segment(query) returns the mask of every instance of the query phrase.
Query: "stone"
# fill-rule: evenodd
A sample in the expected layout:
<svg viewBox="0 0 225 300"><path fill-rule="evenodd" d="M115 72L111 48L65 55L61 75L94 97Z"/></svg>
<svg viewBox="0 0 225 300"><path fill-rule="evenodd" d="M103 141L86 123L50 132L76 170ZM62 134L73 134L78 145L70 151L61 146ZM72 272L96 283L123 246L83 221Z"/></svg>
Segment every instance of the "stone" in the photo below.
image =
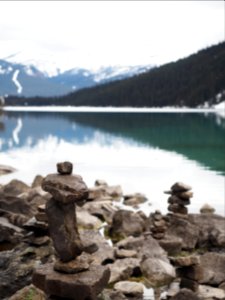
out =
<svg viewBox="0 0 225 300"><path fill-rule="evenodd" d="M41 187L42 182L44 177L40 175L39 175L35 176L35 177L31 185L32 188Z"/></svg>
<svg viewBox="0 0 225 300"><path fill-rule="evenodd" d="M0 251L4 250L11 249L21 240L23 236L22 233L22 229L16 226L9 223L8 219L3 217L0 217Z"/></svg>
<svg viewBox="0 0 225 300"><path fill-rule="evenodd" d="M99 241L98 240L97 238L96 240L96 236L100 236L101 235L97 232L85 230L86 231L81 231L80 236L82 243L83 247L83 251L87 253L91 254L97 251L99 248L95 240Z"/></svg>
<svg viewBox="0 0 225 300"><path fill-rule="evenodd" d="M189 214L188 218L190 222L194 225L198 227L199 233L197 244L199 248L202 248L213 249L216 247L219 249L224 249L225 245L225 218L222 216L214 214Z"/></svg>
<svg viewBox="0 0 225 300"><path fill-rule="evenodd" d="M115 252L116 259L117 258L128 258L137 257L137 251L133 250L120 249L116 249Z"/></svg>
<svg viewBox="0 0 225 300"><path fill-rule="evenodd" d="M106 186L105 188L107 196L108 195L112 197L114 201L119 201L121 198L123 194L122 187L120 185L117 185L113 186Z"/></svg>
<svg viewBox="0 0 225 300"><path fill-rule="evenodd" d="M200 281L203 277L203 272L202 267L198 264L194 265L193 265L185 267L179 268L177 269L177 273L179 277L184 278L190 279L196 281Z"/></svg>
<svg viewBox="0 0 225 300"><path fill-rule="evenodd" d="M144 292L144 287L142 283L127 281L119 281L121 282L117 282L114 286L114 290L118 291L126 295L135 296L141 296Z"/></svg>
<svg viewBox="0 0 225 300"><path fill-rule="evenodd" d="M169 299L172 300L202 300L192 291L188 289L184 288L180 290L176 295Z"/></svg>
<svg viewBox="0 0 225 300"><path fill-rule="evenodd" d="M23 228L29 231L33 231L34 232L38 235L47 235L48 233L48 224L45 222L41 222L37 221L35 217L31 217L23 226Z"/></svg>
<svg viewBox="0 0 225 300"><path fill-rule="evenodd" d="M142 261L148 258L153 258L153 259L157 258L163 260L168 263L169 263L169 261L167 257L167 253L161 248L157 240L156 240L149 235L147 236L145 236L143 242L141 246L138 250L138 256Z"/></svg>
<svg viewBox="0 0 225 300"><path fill-rule="evenodd" d="M9 222L10 223L14 225L19 227L23 227L24 224L28 221L29 217L22 214L19 214L11 212L6 210L0 209L0 216L6 218Z"/></svg>
<svg viewBox="0 0 225 300"><path fill-rule="evenodd" d="M175 184L171 186L171 191L174 192L184 192L188 191L192 189L192 187L188 185L181 182L176 182Z"/></svg>
<svg viewBox="0 0 225 300"><path fill-rule="evenodd" d="M167 230L167 234L181 239L182 241L182 249L185 250L190 250L195 249L196 246L199 238L199 232L200 230L198 226L192 222L187 219L182 218L178 215L171 214L170 217L170 221Z"/></svg>
<svg viewBox="0 0 225 300"><path fill-rule="evenodd" d="M84 204L83 209L87 211L92 215L99 218L100 220L105 221L109 224L111 224L112 223L113 215L119 209L114 206L113 205L111 201L97 201L89 202L89 201Z"/></svg>
<svg viewBox="0 0 225 300"><path fill-rule="evenodd" d="M115 261L115 257L114 253L115 251L113 247L109 245L109 244L106 240L99 232L91 230L86 230L82 232L81 233L81 239L84 246L88 242L84 243L85 240L93 243L94 242L97 247L97 249L92 247L93 251L92 252L92 257L93 261L92 264L99 265L105 265L109 263L113 263ZM87 251L85 248L83 250Z"/></svg>
<svg viewBox="0 0 225 300"><path fill-rule="evenodd" d="M120 210L116 212L115 212L113 216L112 224L110 226L109 230L109 234L112 239L117 241L122 238L124 238L131 235L134 236L138 236L142 234L145 229L145 223L143 219L138 214L131 211L124 210Z"/></svg>
<svg viewBox="0 0 225 300"><path fill-rule="evenodd" d="M135 271L141 274L140 269L140 259L136 258L126 258L124 259L120 259L111 264L109 264L110 272L110 278L109 283L114 283L122 280L126 280L130 278L134 272ZM138 268L138 272L137 270Z"/></svg>
<svg viewBox="0 0 225 300"><path fill-rule="evenodd" d="M2 188L2 192L9 195L13 196L17 196L23 193L28 191L31 188L28 185L23 182L19 180L14 179L12 180Z"/></svg>
<svg viewBox="0 0 225 300"><path fill-rule="evenodd" d="M106 198L108 201L112 201L112 197L107 196L106 189L105 191L105 187L104 185L100 185L98 186L94 186L96 187L89 188L88 193L88 200L97 201L106 201Z"/></svg>
<svg viewBox="0 0 225 300"><path fill-rule="evenodd" d="M102 223L102 221L98 218L97 217L92 215L87 211L84 209L80 210L78 208L76 212L77 224L78 226L84 229L98 229L101 227Z"/></svg>
<svg viewBox="0 0 225 300"><path fill-rule="evenodd" d="M209 204L205 204L201 207L200 212L202 214L213 214L215 211L215 209L211 206Z"/></svg>
<svg viewBox="0 0 225 300"><path fill-rule="evenodd" d="M66 162L57 163L57 172L62 175L68 175L72 174L73 168L73 164L69 162L65 161Z"/></svg>
<svg viewBox="0 0 225 300"><path fill-rule="evenodd" d="M122 195L122 189L120 185L111 186L105 185L98 185L88 189L90 190L89 191L88 198L89 200L100 201L117 201L121 199Z"/></svg>
<svg viewBox="0 0 225 300"><path fill-rule="evenodd" d="M46 296L45 295L42 291L38 289L32 284L29 285L23 288L18 291L7 300L20 300L25 299L27 300L32 298L32 300L46 300Z"/></svg>
<svg viewBox="0 0 225 300"><path fill-rule="evenodd" d="M33 276L33 284L37 287L45 292L46 294L63 298L82 300L88 299L92 300L96 300L97 295L104 289L108 282L110 274L109 269L103 266L90 266L89 270L74 274L65 274L57 272L53 270L53 264L45 264L34 271Z"/></svg>
<svg viewBox="0 0 225 300"><path fill-rule="evenodd" d="M204 299L220 299L224 300L225 298L225 291L222 289L213 287L206 285L199 285L198 296Z"/></svg>
<svg viewBox="0 0 225 300"><path fill-rule="evenodd" d="M101 295L98 300L103 300L101 299L108 300L128 300L128 298L122 293L121 292L110 289L104 289L102 293L101 294ZM141 297L138 298L140 299L137 299L133 297L132 296L132 300L143 300L139 298Z"/></svg>
<svg viewBox="0 0 225 300"><path fill-rule="evenodd" d="M219 285L219 288L225 291L225 281L223 282Z"/></svg>
<svg viewBox="0 0 225 300"><path fill-rule="evenodd" d="M181 278L180 285L181 290L182 288L186 288L192 290L193 292L197 292L199 287L199 285L197 281L191 279L185 278Z"/></svg>
<svg viewBox="0 0 225 300"><path fill-rule="evenodd" d="M42 188L46 191L50 193L56 201L57 201L65 204L77 202L75 203L81 203L88 198L88 189L86 185L83 181L81 176L77 175L67 175L51 174L46 177L45 177L42 183Z"/></svg>
<svg viewBox="0 0 225 300"><path fill-rule="evenodd" d="M164 235L164 237L158 241L159 245L166 251L169 256L172 256L177 255L181 253L182 245L182 239L177 237L166 235Z"/></svg>
<svg viewBox="0 0 225 300"><path fill-rule="evenodd" d="M164 286L168 284L173 281L176 276L174 267L170 264L170 263L158 258L154 257L155 258L148 258L142 261L141 264L141 270L144 277L145 286L150 287L155 287Z"/></svg>
<svg viewBox="0 0 225 300"><path fill-rule="evenodd" d="M0 165L0 175L3 175L11 173L16 171L16 169L10 166L2 165Z"/></svg>
<svg viewBox="0 0 225 300"><path fill-rule="evenodd" d="M16 196L2 195L0 193L0 209L3 210L17 214L21 214L29 217L33 216L36 212L36 209L35 209L29 204L27 200L20 198Z"/></svg>
<svg viewBox="0 0 225 300"><path fill-rule="evenodd" d="M189 191L184 191L186 192L182 192L176 193L176 196L180 198L188 201L189 199L193 197L193 192Z"/></svg>
<svg viewBox="0 0 225 300"><path fill-rule="evenodd" d="M128 195L124 195L124 204L130 206L134 206L144 203L148 200L145 195L144 195L140 193L136 193L134 194Z"/></svg>
<svg viewBox="0 0 225 300"><path fill-rule="evenodd" d="M52 260L53 250L49 245L44 245L41 247L29 247L27 243L19 243L13 250L0 252L0 278L1 276L0 285L0 299L7 299L20 289L30 284L31 283L33 270L42 262L47 262ZM22 299L27 299L25 298L19 298Z"/></svg>
<svg viewBox="0 0 225 300"><path fill-rule="evenodd" d="M28 241L29 244L31 245L40 246L48 244L50 244L50 238L47 236L41 236L39 237L31 236Z"/></svg>
<svg viewBox="0 0 225 300"><path fill-rule="evenodd" d="M223 253L208 252L200 256L200 264L203 270L203 277L201 281L199 282L201 283L218 286L221 283L225 281L225 271L224 273L225 267L225 254Z"/></svg>
<svg viewBox="0 0 225 300"><path fill-rule="evenodd" d="M134 250L138 252L141 248L143 245L145 240L144 236L136 237L130 236L116 243L116 247L118 247L120 249L125 249Z"/></svg>
<svg viewBox="0 0 225 300"><path fill-rule="evenodd" d="M48 219L46 213L42 213L38 212L40 213L35 214L35 217L37 221L42 222L48 222Z"/></svg>
<svg viewBox="0 0 225 300"><path fill-rule="evenodd" d="M99 179L95 181L94 185L97 186L108 186L107 182L105 180Z"/></svg>
<svg viewBox="0 0 225 300"><path fill-rule="evenodd" d="M62 273L73 274L78 273L82 271L88 270L93 259L92 259L90 254L84 253L83 252L80 256L76 257L76 259L65 263L60 260L57 260L54 265L54 270Z"/></svg>
<svg viewBox="0 0 225 300"><path fill-rule="evenodd" d="M56 251L59 257L63 262L67 262L74 259L81 254L82 250L83 250L82 245L78 231L76 223L75 207L74 203L63 204L56 201L53 198L47 202L46 207L46 213L48 217L48 221L50 234Z"/></svg>
<svg viewBox="0 0 225 300"><path fill-rule="evenodd" d="M200 264L200 257L195 255L187 255L189 256L185 256L171 257L170 259L175 266L182 267L187 267Z"/></svg>
<svg viewBox="0 0 225 300"><path fill-rule="evenodd" d="M184 199L180 198L176 195L171 195L168 199L168 203L172 204L176 204L185 205L185 206L190 205L190 200L188 199Z"/></svg>
<svg viewBox="0 0 225 300"><path fill-rule="evenodd" d="M185 214L185 216L188 212L187 208L185 206L175 203L171 204L169 204L168 209L170 211L174 213L183 214Z"/></svg>

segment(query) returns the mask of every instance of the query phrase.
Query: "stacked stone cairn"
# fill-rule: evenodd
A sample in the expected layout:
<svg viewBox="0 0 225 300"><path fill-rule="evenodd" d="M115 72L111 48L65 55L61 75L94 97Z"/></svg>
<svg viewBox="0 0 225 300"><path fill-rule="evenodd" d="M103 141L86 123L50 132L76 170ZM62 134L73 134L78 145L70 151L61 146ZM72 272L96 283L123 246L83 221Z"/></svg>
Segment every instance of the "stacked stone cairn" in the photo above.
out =
<svg viewBox="0 0 225 300"><path fill-rule="evenodd" d="M179 257L175 257L171 258L172 263L177 267L176 271L179 278L180 276L180 288L186 288L192 290L193 292L197 292L199 287L199 280L200 282L203 276L203 270L200 264L200 261L199 256L195 255L188 255L190 256Z"/></svg>
<svg viewBox="0 0 225 300"><path fill-rule="evenodd" d="M51 194L52 198L46 202L46 212L48 219L49 231L56 253L56 259L53 263L42 265L34 271L33 278L33 284L46 293L48 299L58 299L95 300L98 294L102 291L109 281L110 273L109 269L104 266L91 264L92 260L90 253L98 249L90 246L92 242L83 242L78 231L76 219L76 205L81 205L88 198L88 189L81 176L72 174L73 165L69 162L57 163L57 168L58 174L50 174L42 181L42 188Z"/></svg>
<svg viewBox="0 0 225 300"><path fill-rule="evenodd" d="M156 212L150 214L150 218L151 222L150 229L151 233L154 238L159 240L164 238L165 236L166 231L167 227L167 222L166 217L163 216L159 210L154 211Z"/></svg>
<svg viewBox="0 0 225 300"><path fill-rule="evenodd" d="M168 210L173 213L177 214L186 215L188 214L188 210L186 206L190 205L190 198L194 197L193 196L193 192L190 190L192 189L190 186L180 182L178 182L171 186L171 187L170 191L166 191L163 193L170 194L170 196L168 199L169 207L168 205Z"/></svg>

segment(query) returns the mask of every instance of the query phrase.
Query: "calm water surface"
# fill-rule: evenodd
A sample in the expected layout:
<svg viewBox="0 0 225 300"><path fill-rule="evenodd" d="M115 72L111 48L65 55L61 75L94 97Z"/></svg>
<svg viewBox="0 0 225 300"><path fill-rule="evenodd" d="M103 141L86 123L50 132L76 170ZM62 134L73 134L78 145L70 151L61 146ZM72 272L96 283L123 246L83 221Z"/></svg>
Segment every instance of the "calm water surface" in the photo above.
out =
<svg viewBox="0 0 225 300"><path fill-rule="evenodd" d="M93 186L95 179L104 179L111 185L120 184L125 193L136 192L143 192L150 201L142 207L146 214L159 208L165 214L167 210L167 196L162 192L168 189L177 181L182 181L193 186L194 197L188 211L197 213L204 202L214 206L218 214L224 214L225 180L225 119L214 114L188 113L95 113L17 112L3 112L0 117L0 164L6 164L15 167L18 171L12 174L0 177L0 184L8 182L15 177L30 184L36 174L45 175L55 171L56 162L68 160L74 163L74 172L80 174L89 186Z"/></svg>

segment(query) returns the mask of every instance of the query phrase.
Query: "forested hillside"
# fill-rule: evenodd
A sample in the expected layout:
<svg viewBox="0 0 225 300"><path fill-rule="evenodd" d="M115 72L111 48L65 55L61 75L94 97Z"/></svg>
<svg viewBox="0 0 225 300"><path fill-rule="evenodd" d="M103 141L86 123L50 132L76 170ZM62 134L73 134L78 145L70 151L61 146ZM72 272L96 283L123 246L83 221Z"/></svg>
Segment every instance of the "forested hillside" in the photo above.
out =
<svg viewBox="0 0 225 300"><path fill-rule="evenodd" d="M140 107L186 106L193 107L204 105L206 101L210 105L221 101L224 96L225 86L225 42L210 47L188 57L153 69L148 72L135 76L131 78L77 91L69 94L63 97L53 98L25 98L9 97L7 100L7 105L62 105L85 106L114 106L121 107L125 106Z"/></svg>

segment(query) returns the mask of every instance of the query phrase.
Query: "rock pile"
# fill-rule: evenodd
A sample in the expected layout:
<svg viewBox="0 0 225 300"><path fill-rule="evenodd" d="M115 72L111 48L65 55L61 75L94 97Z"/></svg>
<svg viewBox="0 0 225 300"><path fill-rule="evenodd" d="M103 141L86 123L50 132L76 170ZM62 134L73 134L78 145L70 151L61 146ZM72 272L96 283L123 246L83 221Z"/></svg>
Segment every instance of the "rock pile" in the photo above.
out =
<svg viewBox="0 0 225 300"><path fill-rule="evenodd" d="M178 182L171 186L171 187L170 191L165 191L166 194L170 194L170 196L168 199L169 207L168 205L168 210L176 214L186 215L188 214L188 210L186 206L190 205L190 198L194 197L193 196L193 192L190 190L192 189L190 186L180 182Z"/></svg>
<svg viewBox="0 0 225 300"><path fill-rule="evenodd" d="M48 219L49 230L57 256L55 263L46 264L36 269L33 275L33 283L48 295L54 297L81 300L89 299L94 300L103 289L109 280L110 273L108 268L91 264L92 259L90 255L83 252L94 249L95 251L97 247L90 247L90 245L84 245L80 237L77 226L75 209L76 209L75 203L80 205L88 198L88 189L81 176L77 175L71 175L72 171L72 163L66 162L57 164L58 174L50 174L42 181L42 188L51 194L52 198L46 203L46 212Z"/></svg>
<svg viewBox="0 0 225 300"><path fill-rule="evenodd" d="M192 255L189 256L173 258L172 260L175 265L176 267L177 265L177 274L181 279L180 284L180 288L186 288L192 290L193 292L197 292L199 287L199 283L203 276L203 270L200 264L200 260L198 256Z"/></svg>
<svg viewBox="0 0 225 300"><path fill-rule="evenodd" d="M151 213L150 216L151 223L150 228L151 233L154 238L159 240L165 237L165 235L167 227L167 222L166 217L163 216L159 210L156 210L155 213Z"/></svg>

